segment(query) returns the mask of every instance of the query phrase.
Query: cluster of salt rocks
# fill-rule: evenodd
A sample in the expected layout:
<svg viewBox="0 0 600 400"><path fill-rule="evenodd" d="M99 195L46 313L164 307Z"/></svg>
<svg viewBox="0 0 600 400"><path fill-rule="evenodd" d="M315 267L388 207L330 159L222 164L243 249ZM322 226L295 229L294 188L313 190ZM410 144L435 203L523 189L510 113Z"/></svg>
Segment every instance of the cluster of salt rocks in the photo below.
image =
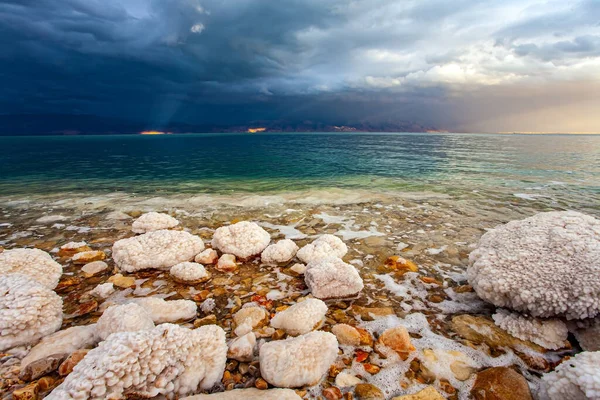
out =
<svg viewBox="0 0 600 400"><path fill-rule="evenodd" d="M493 316L495 323L517 338L530 341L548 349L559 349L564 347L570 328L585 351L562 363L552 372L543 376L539 396L543 399L600 399L600 342L597 338L600 309L600 221L590 216L575 211L540 213L524 220L512 221L489 231L482 236L477 247L470 255L470 263L467 273L469 282L480 297L500 308Z"/></svg>

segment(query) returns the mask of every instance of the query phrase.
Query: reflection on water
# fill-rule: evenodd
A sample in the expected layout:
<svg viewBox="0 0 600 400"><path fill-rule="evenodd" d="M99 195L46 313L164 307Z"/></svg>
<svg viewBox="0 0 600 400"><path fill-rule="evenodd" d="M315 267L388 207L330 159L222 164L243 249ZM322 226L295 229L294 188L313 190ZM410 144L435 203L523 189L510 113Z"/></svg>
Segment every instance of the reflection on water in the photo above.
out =
<svg viewBox="0 0 600 400"><path fill-rule="evenodd" d="M142 193L193 193L264 192L300 190L318 187L332 187L398 191L435 191L449 193L489 192L525 194L531 197L548 196L570 200L574 196L585 202L596 200L600 190L600 136L549 135L545 136L516 135L412 134L200 134L196 135L143 136L52 137L0 137L0 190L3 195L10 195L72 191L105 193L119 191Z"/></svg>

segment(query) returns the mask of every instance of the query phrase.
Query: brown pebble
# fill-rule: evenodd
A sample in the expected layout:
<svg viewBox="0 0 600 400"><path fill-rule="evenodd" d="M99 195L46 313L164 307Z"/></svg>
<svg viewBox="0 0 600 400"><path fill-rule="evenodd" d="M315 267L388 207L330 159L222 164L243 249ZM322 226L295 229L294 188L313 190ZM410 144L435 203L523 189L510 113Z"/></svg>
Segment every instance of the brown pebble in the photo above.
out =
<svg viewBox="0 0 600 400"><path fill-rule="evenodd" d="M40 392L45 392L56 386L56 379L50 376L44 376L37 381L38 387Z"/></svg>
<svg viewBox="0 0 600 400"><path fill-rule="evenodd" d="M356 385L354 393L356 397L360 400L384 400L385 398L381 390L377 387L371 384L363 383Z"/></svg>
<svg viewBox="0 0 600 400"><path fill-rule="evenodd" d="M200 319L196 319L194 322L194 327L198 327L208 325L212 325L217 323L217 319L216 315L212 314Z"/></svg>
<svg viewBox="0 0 600 400"><path fill-rule="evenodd" d="M258 378L255 382L255 386L257 389L264 390L268 389L268 384L264 379L260 378Z"/></svg>
<svg viewBox="0 0 600 400"><path fill-rule="evenodd" d="M322 391L323 396L328 400L337 400L342 399L342 393L340 389L334 386L327 388Z"/></svg>
<svg viewBox="0 0 600 400"><path fill-rule="evenodd" d="M14 400L37 400L38 398L39 388L37 382L34 382L24 387L17 389L13 391L12 396Z"/></svg>
<svg viewBox="0 0 600 400"><path fill-rule="evenodd" d="M368 363L364 363L366 364L363 364L363 369L364 367L365 371L372 375L376 374L380 371L380 367L376 365Z"/></svg>
<svg viewBox="0 0 600 400"><path fill-rule="evenodd" d="M82 360L89 351L89 349L79 349L69 355L66 360L62 362L58 369L59 375L64 376L70 374L75 366Z"/></svg>

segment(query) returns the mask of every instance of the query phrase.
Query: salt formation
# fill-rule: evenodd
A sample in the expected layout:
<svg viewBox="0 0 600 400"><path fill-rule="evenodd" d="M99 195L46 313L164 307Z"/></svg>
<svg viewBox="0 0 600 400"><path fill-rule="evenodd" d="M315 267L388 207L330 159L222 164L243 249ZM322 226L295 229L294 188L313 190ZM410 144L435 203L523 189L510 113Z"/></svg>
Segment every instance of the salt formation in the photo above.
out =
<svg viewBox="0 0 600 400"><path fill-rule="evenodd" d="M0 351L8 349L16 346L33 342L58 330L62 323L62 299L54 292L28 276L20 274L0 275Z"/></svg>
<svg viewBox="0 0 600 400"><path fill-rule="evenodd" d="M218 260L217 264L215 267L218 271L225 272L234 272L237 268L236 259L235 255L231 254L223 254Z"/></svg>
<svg viewBox="0 0 600 400"><path fill-rule="evenodd" d="M569 331L571 331L582 349L586 351L600 351L600 317L588 320L574 321L569 321Z"/></svg>
<svg viewBox="0 0 600 400"><path fill-rule="evenodd" d="M260 307L256 306L248 306L250 307L245 307L236 312L233 316L233 320L238 327L242 325L249 325L250 329L251 330L255 328L263 326L267 324L269 320L269 313L264 309Z"/></svg>
<svg viewBox="0 0 600 400"><path fill-rule="evenodd" d="M133 237L119 240L113 244L112 255L114 261L121 270L127 272L134 272L146 269L153 269L166 270L176 264L193 259L196 255L204 249L204 244L201 238L183 231L159 230Z"/></svg>
<svg viewBox="0 0 600 400"><path fill-rule="evenodd" d="M331 364L335 362L338 352L338 343L334 335L328 332L316 331L293 338L268 342L261 346L259 354L261 376L272 385L279 387L292 387L311 386L316 384L328 370Z"/></svg>
<svg viewBox="0 0 600 400"><path fill-rule="evenodd" d="M58 263L47 253L39 249L30 249L22 248L16 249L6 250L0 253L0 274L7 274L16 273L25 275L37 281L44 286L50 289L55 289L62 274L62 266Z"/></svg>
<svg viewBox="0 0 600 400"><path fill-rule="evenodd" d="M212 247L217 249L224 253L230 253L242 259L246 259L260 253L269 245L270 239L270 234L254 222L243 221L232 225L217 228L213 236L212 243Z"/></svg>
<svg viewBox="0 0 600 400"><path fill-rule="evenodd" d="M197 255L196 256L194 260L196 263L205 264L215 264L217 261L219 257L218 258L218 253L213 249L212 248L208 248L203 251Z"/></svg>
<svg viewBox="0 0 600 400"><path fill-rule="evenodd" d="M21 361L21 370L25 370L29 365L37 361L52 355L59 354L66 356L72 353L76 350L95 346L100 339L96 334L96 323L90 325L73 327L56 332L43 338Z"/></svg>
<svg viewBox="0 0 600 400"><path fill-rule="evenodd" d="M545 320L527 317L517 313L512 313L505 310L499 309L492 317L497 326L505 330L513 336L520 339L530 341L539 345L547 349L555 350L564 347L568 334L568 330L566 324L562 321L557 319Z"/></svg>
<svg viewBox="0 0 600 400"><path fill-rule="evenodd" d="M334 257L341 258L347 253L348 249L344 242L339 238L330 234L324 234L311 243L306 245L299 250L296 255L297 255L299 259L306 263L317 261L321 259Z"/></svg>
<svg viewBox="0 0 600 400"><path fill-rule="evenodd" d="M499 307L504 307L530 314L535 317L565 317L569 319L579 319L595 317L600 311L600 221L590 216L571 211L541 213L523 220L513 221L489 231L482 236L477 247L470 255L470 265L467 271L469 282L481 298Z"/></svg>
<svg viewBox="0 0 600 400"><path fill-rule="evenodd" d="M97 285L96 287L89 292L90 295L97 298L104 299L108 298L111 294L115 292L115 289L113 283L109 282L106 283Z"/></svg>
<svg viewBox="0 0 600 400"><path fill-rule="evenodd" d="M573 400L600 399L600 371L598 367L600 364L600 352L582 352L563 362L552 372L546 374L542 377L539 399L556 400Z"/></svg>
<svg viewBox="0 0 600 400"><path fill-rule="evenodd" d="M285 310L278 312L271 320L271 325L275 328L285 330L288 334L296 336L304 334L319 328L323 324L328 307L323 301L316 299L307 299L292 306Z"/></svg>
<svg viewBox="0 0 600 400"><path fill-rule="evenodd" d="M167 301L161 298L155 297L147 297L145 298L137 298L131 299L131 301L143 307L149 314L153 321L157 324L168 322L174 322L182 320L189 320L195 318L197 313L197 307L195 302L191 300L173 300Z"/></svg>
<svg viewBox="0 0 600 400"><path fill-rule="evenodd" d="M290 261L296 254L298 250L298 247L295 242L289 239L284 239L279 241L275 244L270 245L262 252L261 256L261 260L264 264L271 265L276 265L280 263L286 263Z"/></svg>
<svg viewBox="0 0 600 400"><path fill-rule="evenodd" d="M210 274L206 270L203 265L198 263L192 262L183 262L173 266L170 270L170 274L174 280L182 283L193 284L201 283L210 279Z"/></svg>
<svg viewBox="0 0 600 400"><path fill-rule="evenodd" d="M182 400L301 400L302 398L296 394L295 390L287 389L277 389L262 390L254 388L249 388L247 389L236 389L224 392L211 394L201 394L183 398Z"/></svg>
<svg viewBox="0 0 600 400"><path fill-rule="evenodd" d="M252 361L254 353L254 349L256 345L256 335L252 332L250 332L234 339L229 343L228 357L235 360L243 362L247 362Z"/></svg>
<svg viewBox="0 0 600 400"><path fill-rule="evenodd" d="M109 335L118 332L132 332L151 329L155 327L152 319L146 309L139 305L134 303L117 305L107 308L97 322L96 329L98 337L102 340L106 340Z"/></svg>
<svg viewBox="0 0 600 400"><path fill-rule="evenodd" d="M77 253L80 252L90 251L91 249L84 240L80 242L69 242L61 246L57 254L62 257L65 256L72 256Z"/></svg>
<svg viewBox="0 0 600 400"><path fill-rule="evenodd" d="M199 389L208 390L221 379L225 367L227 350L224 331L215 325L204 326L197 329L191 330L170 324L163 324L150 330L117 333L112 335L87 354L75 367L73 371L46 399L51 400L82 399L98 400L123 398L127 395L142 397L152 397L164 395L170 398L186 395Z"/></svg>
<svg viewBox="0 0 600 400"><path fill-rule="evenodd" d="M163 213L149 212L142 215L133 222L132 227L132 231L135 233L145 233L158 230L169 229L179 225L179 221L167 214Z"/></svg>
<svg viewBox="0 0 600 400"><path fill-rule="evenodd" d="M355 268L351 265L346 263L339 258L327 258L310 262L307 266L305 273L305 281L314 297L322 299L348 297L355 295L363 289L363 283L362 279Z"/></svg>

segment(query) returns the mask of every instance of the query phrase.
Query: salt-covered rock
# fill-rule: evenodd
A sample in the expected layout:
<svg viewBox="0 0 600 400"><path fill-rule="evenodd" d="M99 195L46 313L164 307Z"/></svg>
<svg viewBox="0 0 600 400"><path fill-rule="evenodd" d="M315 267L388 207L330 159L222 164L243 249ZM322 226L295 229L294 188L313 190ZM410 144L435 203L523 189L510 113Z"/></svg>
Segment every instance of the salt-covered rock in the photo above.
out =
<svg viewBox="0 0 600 400"><path fill-rule="evenodd" d="M256 345L256 335L252 332L250 332L234 339L229 343L228 357L235 360L243 362L247 362L252 361L254 353L254 349Z"/></svg>
<svg viewBox="0 0 600 400"><path fill-rule="evenodd" d="M302 335L318 328L323 324L328 308L326 304L321 300L309 298L277 313L271 320L271 326L277 329L283 329L290 335Z"/></svg>
<svg viewBox="0 0 600 400"><path fill-rule="evenodd" d="M482 236L477 247L470 255L470 265L467 271L469 282L481 298L499 307L504 307L529 314L536 317L553 317L558 316L573 319L591 318L600 313L600 221L592 217L574 211L541 213L523 220L513 221L489 231Z"/></svg>
<svg viewBox="0 0 600 400"><path fill-rule="evenodd" d="M114 261L121 270L127 272L133 272L146 269L153 269L166 270L180 262L189 261L197 254L204 249L204 244L201 238L184 231L159 230L115 242L112 249L112 256Z"/></svg>
<svg viewBox="0 0 600 400"><path fill-rule="evenodd" d="M355 268L351 265L346 263L339 258L326 258L310 262L307 266L305 274L305 281L313 296L321 299L349 297L355 295L361 291L364 287L362 279Z"/></svg>
<svg viewBox="0 0 600 400"><path fill-rule="evenodd" d="M375 350L383 354L387 354L387 348L398 354L402 360L406 360L408 357L410 352L414 351L415 349L411 342L410 337L406 328L402 326L395 326L397 327L390 328L384 331L380 336L375 346Z"/></svg>
<svg viewBox="0 0 600 400"><path fill-rule="evenodd" d="M528 340L545 348L555 350L564 347L568 334L568 329L566 325L563 321L556 319L539 319L500 309L492 316L495 323L513 336L523 340Z"/></svg>
<svg viewBox="0 0 600 400"><path fill-rule="evenodd" d="M0 351L24 344L33 342L58 330L62 323L62 299L58 295L29 276L11 273L7 275L0 275Z"/></svg>
<svg viewBox="0 0 600 400"><path fill-rule="evenodd" d="M356 385L361 383L363 381L362 380L353 375L350 374L346 372L341 372L336 376L335 383L336 385L343 388L348 387L356 386Z"/></svg>
<svg viewBox="0 0 600 400"><path fill-rule="evenodd" d="M167 214L154 212L149 212L142 215L133 222L132 227L132 231L135 233L139 233L143 234L148 232L172 228L179 225L179 221Z"/></svg>
<svg viewBox="0 0 600 400"><path fill-rule="evenodd" d="M269 322L269 314L264 308L256 306L252 306L248 307L245 307L236 312L233 316L233 320L237 326L247 324L250 326L250 330L264 326Z"/></svg>
<svg viewBox="0 0 600 400"><path fill-rule="evenodd" d="M600 399L600 352L582 352L567 360L562 362L554 371L546 374L542 378L539 396L540 399L556 400L573 400Z"/></svg>
<svg viewBox="0 0 600 400"><path fill-rule="evenodd" d="M207 248L197 255L195 257L194 261L201 264L208 265L215 264L219 258L218 255L217 251L211 248Z"/></svg>
<svg viewBox="0 0 600 400"><path fill-rule="evenodd" d="M185 262L174 265L170 270L170 274L174 280L181 283L192 284L196 284L207 281L210 277L210 275L206 270L203 265L198 263L192 262Z"/></svg>
<svg viewBox="0 0 600 400"><path fill-rule="evenodd" d="M163 324L152 329L135 332L124 332L113 334L96 348L90 351L65 379L46 399L50 400L83 399L97 400L113 398L124 398L126 393L144 397L152 397L162 395L169 397L184 396L198 390L208 390L221 379L225 366L227 349L224 330L214 325L206 326L191 330L170 324Z"/></svg>
<svg viewBox="0 0 600 400"><path fill-rule="evenodd" d="M224 253L230 253L242 259L246 259L253 256L261 253L268 245L270 241L270 234L254 222L243 221L232 225L217 228L213 236L212 243L212 247L219 250Z"/></svg>
<svg viewBox="0 0 600 400"><path fill-rule="evenodd" d="M329 234L322 235L311 243L306 245L299 250L296 255L305 263L309 263L320 260L324 258L329 258L336 257L341 259L348 251L347 247L343 241L336 236Z"/></svg>
<svg viewBox="0 0 600 400"><path fill-rule="evenodd" d="M278 387L292 387L311 386L317 383L328 370L331 364L335 362L338 352L338 344L334 335L326 332L316 331L293 338L265 343L260 348L259 355L261 375L267 382Z"/></svg>
<svg viewBox="0 0 600 400"><path fill-rule="evenodd" d="M145 298L136 298L129 300L143 307L150 315L153 321L157 324L168 322L184 321L194 319L197 313L197 306L195 302L191 300L170 300L168 301L161 298L153 297L149 297Z"/></svg>
<svg viewBox="0 0 600 400"><path fill-rule="evenodd" d="M100 338L96 334L96 324L72 327L62 330L45 337L35 346L31 350L21 361L21 371L26 373L24 377L27 380L38 378L27 373L29 366L37 361L52 355L63 355L65 358L76 350L95 346L99 342Z"/></svg>
<svg viewBox="0 0 600 400"><path fill-rule="evenodd" d="M37 281L49 289L55 289L62 274L62 266L58 263L47 253L38 249L29 249L21 248L17 249L6 250L0 253L0 274L7 274L16 273L25 275Z"/></svg>
<svg viewBox="0 0 600 400"><path fill-rule="evenodd" d="M71 259L74 264L86 264L97 261L101 261L105 259L107 255L103 251L95 250L91 250L89 251L79 252L73 255Z"/></svg>
<svg viewBox="0 0 600 400"><path fill-rule="evenodd" d="M85 277L91 277L99 274L107 270L108 269L108 265L106 262L102 261L94 261L84 265L81 269L81 270L84 274Z"/></svg>
<svg viewBox="0 0 600 400"><path fill-rule="evenodd" d="M284 239L279 241L275 244L269 245L261 254L261 260L264 264L271 265L276 265L280 263L286 263L290 261L296 254L298 250L298 247L295 242L289 239Z"/></svg>
<svg viewBox="0 0 600 400"><path fill-rule="evenodd" d="M139 305L134 303L118 305L112 306L106 309L102 315L98 320L96 326L96 330L98 337L102 340L106 340L109 335L118 332L131 332L144 330L148 330L154 328L154 323L146 309Z"/></svg>
<svg viewBox="0 0 600 400"><path fill-rule="evenodd" d="M305 273L306 269L306 265L301 263L296 263L289 269L293 272L298 275L301 275Z"/></svg>
<svg viewBox="0 0 600 400"><path fill-rule="evenodd" d="M183 398L182 400L299 400L303 399L293 390L289 389L280 389L278 388L266 390L262 390L255 388L250 388L246 389L236 389L224 392L209 394L201 394Z"/></svg>
<svg viewBox="0 0 600 400"><path fill-rule="evenodd" d="M97 298L101 299L105 299L115 292L115 289L113 283L109 282L106 283L97 285L96 287L89 292L90 295Z"/></svg>
<svg viewBox="0 0 600 400"><path fill-rule="evenodd" d="M219 259L215 268L219 271L224 272L234 272L237 268L236 259L235 255L231 254L223 254Z"/></svg>
<svg viewBox="0 0 600 400"><path fill-rule="evenodd" d="M92 250L84 240L80 242L69 242L63 245L59 248L58 255L62 257L71 256L77 253Z"/></svg>
<svg viewBox="0 0 600 400"><path fill-rule="evenodd" d="M455 350L433 349L423 349L422 354L421 361L425 368L439 379L451 380L453 378L463 381L467 380L478 367L477 363L471 358L464 353Z"/></svg>

